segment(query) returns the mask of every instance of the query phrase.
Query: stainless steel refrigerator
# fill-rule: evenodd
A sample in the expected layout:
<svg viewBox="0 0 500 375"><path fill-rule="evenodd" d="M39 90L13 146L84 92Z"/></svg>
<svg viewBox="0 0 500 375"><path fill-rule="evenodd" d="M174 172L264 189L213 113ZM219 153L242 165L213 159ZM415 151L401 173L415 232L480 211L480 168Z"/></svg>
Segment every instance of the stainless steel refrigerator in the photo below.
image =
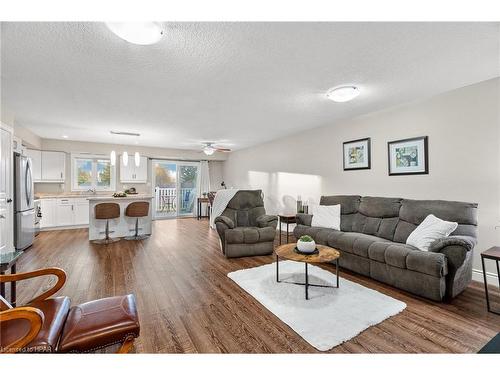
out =
<svg viewBox="0 0 500 375"><path fill-rule="evenodd" d="M32 166L31 159L25 156L18 154L14 154L14 203L15 228L14 245L17 250L23 250L32 245L35 231L34 224L35 209L34 204L34 187L32 175Z"/></svg>

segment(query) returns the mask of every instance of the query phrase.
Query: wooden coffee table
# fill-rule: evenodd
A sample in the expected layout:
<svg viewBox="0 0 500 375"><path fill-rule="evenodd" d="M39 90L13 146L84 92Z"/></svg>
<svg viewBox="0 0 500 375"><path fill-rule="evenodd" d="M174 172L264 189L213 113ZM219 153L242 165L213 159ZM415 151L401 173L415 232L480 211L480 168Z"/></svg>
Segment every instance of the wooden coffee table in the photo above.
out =
<svg viewBox="0 0 500 375"><path fill-rule="evenodd" d="M292 243L279 246L275 249L276 259L276 281L280 283L279 274L279 260L284 259L299 262L303 262L305 265L305 283L292 282L293 284L305 286L305 297L308 301L308 290L309 286L322 287L339 288L339 259L341 255L339 251L333 248L327 246L321 245L316 246L319 251L317 254L306 255L295 252L296 243ZM327 263L335 261L336 269L336 286L311 284L308 279L308 263Z"/></svg>

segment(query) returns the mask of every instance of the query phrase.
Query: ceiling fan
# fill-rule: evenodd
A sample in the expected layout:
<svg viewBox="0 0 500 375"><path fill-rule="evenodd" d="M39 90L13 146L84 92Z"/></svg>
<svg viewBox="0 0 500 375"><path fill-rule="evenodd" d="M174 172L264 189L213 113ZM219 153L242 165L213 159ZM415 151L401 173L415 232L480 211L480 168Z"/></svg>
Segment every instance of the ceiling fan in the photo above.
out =
<svg viewBox="0 0 500 375"><path fill-rule="evenodd" d="M231 152L231 149L227 148L216 147L213 142L205 142L203 143L203 147L202 149L205 154L209 156L213 154L217 151L220 152Z"/></svg>

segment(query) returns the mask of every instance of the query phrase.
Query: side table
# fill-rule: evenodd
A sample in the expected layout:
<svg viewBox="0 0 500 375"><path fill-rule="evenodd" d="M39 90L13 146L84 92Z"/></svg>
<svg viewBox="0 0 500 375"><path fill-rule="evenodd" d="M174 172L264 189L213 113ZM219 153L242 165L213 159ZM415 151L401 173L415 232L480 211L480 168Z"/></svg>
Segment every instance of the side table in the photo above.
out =
<svg viewBox="0 0 500 375"><path fill-rule="evenodd" d="M10 274L16 274L16 264L21 255L22 255L23 251L15 251L4 254L0 254L0 275L4 275L6 271L10 269ZM16 282L12 280L11 284L10 295L10 302L13 307L17 306L16 305ZM0 295L5 298L5 283L0 282Z"/></svg>
<svg viewBox="0 0 500 375"><path fill-rule="evenodd" d="M279 244L281 245L282 241L281 236L282 229L281 231L281 225L282 223L286 223L286 243L288 243L289 237L289 224L297 223L296 222L296 215L294 214L280 214L278 215L279 223L278 221L279 237Z"/></svg>
<svg viewBox="0 0 500 375"><path fill-rule="evenodd" d="M493 247L481 253L481 259L483 271L484 285L486 297L487 305L487 310L495 314L500 315L500 311L495 311L491 310L490 305L487 280L485 265L484 259L488 259L496 261L497 276L500 289L500 268L499 264L500 260L500 247Z"/></svg>
<svg viewBox="0 0 500 375"><path fill-rule="evenodd" d="M206 197L198 197L197 200L198 210L197 214L197 218L199 221L202 217L203 218L209 217L209 199ZM206 212L206 216L202 216L202 204L205 203L207 204Z"/></svg>

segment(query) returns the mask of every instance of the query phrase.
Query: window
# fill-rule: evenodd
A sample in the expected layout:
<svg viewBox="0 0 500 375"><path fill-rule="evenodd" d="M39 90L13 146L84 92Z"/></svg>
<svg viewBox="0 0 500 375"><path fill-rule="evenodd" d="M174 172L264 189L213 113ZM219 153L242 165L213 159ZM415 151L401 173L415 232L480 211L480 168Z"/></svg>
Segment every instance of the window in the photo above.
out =
<svg viewBox="0 0 500 375"><path fill-rule="evenodd" d="M86 191L90 189L94 189L97 191L115 191L115 168L111 164L110 159L99 156L87 155L72 155L72 191Z"/></svg>

